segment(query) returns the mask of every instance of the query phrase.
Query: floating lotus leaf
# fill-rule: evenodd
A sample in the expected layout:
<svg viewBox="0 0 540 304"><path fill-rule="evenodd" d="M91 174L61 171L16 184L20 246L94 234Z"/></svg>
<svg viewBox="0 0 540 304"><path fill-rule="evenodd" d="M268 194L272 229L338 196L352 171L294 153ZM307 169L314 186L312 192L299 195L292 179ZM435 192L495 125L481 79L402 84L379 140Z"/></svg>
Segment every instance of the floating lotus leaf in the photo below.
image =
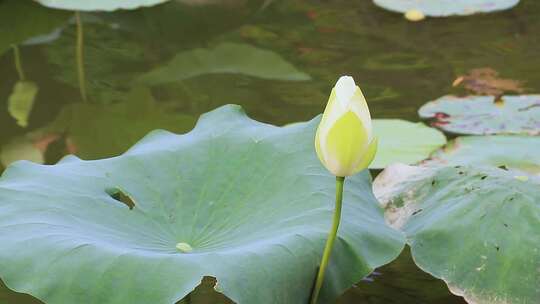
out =
<svg viewBox="0 0 540 304"><path fill-rule="evenodd" d="M429 161L425 163L430 164L455 165L489 165L498 167L503 166L511 170L519 170L534 175L540 175L540 137L532 136L522 136L516 135L512 136L499 135L495 136L471 136L459 137L450 142L448 145L434 153Z"/></svg>
<svg viewBox="0 0 540 304"><path fill-rule="evenodd" d="M495 98L491 96L470 96L461 98L452 96L445 96L433 101L427 103L419 109L419 115L425 119L434 119L433 125L445 131L460 134L484 135L495 134L527 134L531 135L540 134L540 95L521 95L519 96L503 96L501 102L494 102Z"/></svg>
<svg viewBox="0 0 540 304"><path fill-rule="evenodd" d="M484 13L508 9L518 4L520 0L373 0L376 5L391 11L404 13L408 11L415 10L421 11L425 16L444 17L454 15L469 15L477 13Z"/></svg>
<svg viewBox="0 0 540 304"><path fill-rule="evenodd" d="M313 141L318 119L283 127L276 127L251 120L236 106L225 106L202 116L190 134L178 135L164 131L153 131L122 156L94 161L84 161L72 156L51 167L22 161L14 164L5 171L0 181L0 276L9 288L35 296L47 304L94 303L172 304L182 298L196 287L204 276L216 277L216 289L237 303L307 303L330 225L334 206L335 178L325 171L315 155ZM322 303L330 303L341 293L377 267L394 259L403 247L402 235L385 224L382 210L372 194L369 173L365 171L347 180L344 201L343 218L322 293Z"/></svg>
<svg viewBox="0 0 540 304"><path fill-rule="evenodd" d="M28 127L28 120L33 107L34 101L36 96L38 92L38 86L34 82L26 81L19 81L14 85L13 91L9 97L8 102L8 111L10 115L14 118L19 126L24 127Z"/></svg>
<svg viewBox="0 0 540 304"><path fill-rule="evenodd" d="M93 0L89 1L73 0L34 0L47 7L57 9L83 11L112 11L122 9L136 9L142 7L147 7L157 5L168 1L170 0Z"/></svg>
<svg viewBox="0 0 540 304"><path fill-rule="evenodd" d="M540 298L540 200L539 183L517 177L513 173L497 168L453 167L433 168L411 167L403 165L396 165L388 168L378 177L374 184L375 193L386 209L386 216L391 225L405 232L415 262L421 269L446 282L453 293L463 296L469 303L482 304L536 304Z"/></svg>
<svg viewBox="0 0 540 304"><path fill-rule="evenodd" d="M194 77L206 74L239 74L266 79L288 80L293 81L309 80L310 76L298 70L291 64L276 53L272 51L260 49L247 44L229 43L224 43L210 49L195 49L178 53L166 66L157 68L140 77L141 82L152 85L175 82Z"/></svg>
<svg viewBox="0 0 540 304"><path fill-rule="evenodd" d="M438 130L426 126L422 123L414 123L397 119L374 119L373 124L374 131L379 140L379 147L375 159L369 167L373 169L381 169L390 164L398 162L410 164L414 164L429 157L430 154L445 144L446 140L445 136Z"/></svg>

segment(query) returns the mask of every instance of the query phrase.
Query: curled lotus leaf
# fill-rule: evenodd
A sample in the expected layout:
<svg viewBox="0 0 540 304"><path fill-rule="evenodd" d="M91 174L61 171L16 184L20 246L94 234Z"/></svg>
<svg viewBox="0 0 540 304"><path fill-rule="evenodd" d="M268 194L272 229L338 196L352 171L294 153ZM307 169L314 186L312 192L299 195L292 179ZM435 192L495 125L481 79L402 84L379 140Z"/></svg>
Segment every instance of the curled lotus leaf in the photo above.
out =
<svg viewBox="0 0 540 304"><path fill-rule="evenodd" d="M425 16L439 17L443 17L455 15L469 15L479 13L484 13L509 9L513 7L519 3L519 0L374 0L374 3L379 6L388 10L403 13L413 10L421 11Z"/></svg>
<svg viewBox="0 0 540 304"><path fill-rule="evenodd" d="M500 100L496 101L494 96L471 96L465 97L445 96L424 105L419 109L419 114L422 118L434 120L432 125L437 127L447 132L459 134L481 135L504 134L524 134L533 135L540 134L540 95L519 95L517 96L503 96Z"/></svg>
<svg viewBox="0 0 540 304"><path fill-rule="evenodd" d="M414 261L421 269L446 282L452 292L465 298L468 303L481 304L536 304L540 298L540 247L540 196L538 181L517 176L513 173L499 168L462 166L433 168L392 165L380 174L374 183L374 192L386 209L385 216L390 224L405 233Z"/></svg>
<svg viewBox="0 0 540 304"><path fill-rule="evenodd" d="M214 288L237 303L307 303L332 218L334 204L335 178L324 169L315 155L313 141L318 120L278 127L249 119L238 106L225 106L202 116L191 132L179 135L164 131L151 132L123 155L107 159L86 161L70 156L55 165L47 166L23 161L12 164L0 178L0 277L10 289L32 295L48 304L81 303L125 303L142 304L155 303L172 304L183 298L198 285L203 277L215 277L217 282ZM330 303L341 293L379 266L393 260L403 248L403 235L385 224L383 212L372 193L369 172L365 171L347 180L342 222L322 292L322 303Z"/></svg>

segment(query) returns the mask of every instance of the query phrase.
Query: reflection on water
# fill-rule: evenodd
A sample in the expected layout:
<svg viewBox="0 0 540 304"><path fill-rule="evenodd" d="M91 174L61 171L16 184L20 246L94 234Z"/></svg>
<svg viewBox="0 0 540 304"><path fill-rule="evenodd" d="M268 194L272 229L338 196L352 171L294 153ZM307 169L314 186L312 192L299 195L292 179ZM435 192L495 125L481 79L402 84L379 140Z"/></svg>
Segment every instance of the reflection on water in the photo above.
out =
<svg viewBox="0 0 540 304"><path fill-rule="evenodd" d="M418 120L417 109L424 103L446 94L465 94L468 86L452 87L452 83L459 75L471 75L470 70L488 67L504 79L519 82L526 92L538 93L540 86L540 35L540 1L524 0L515 9L500 13L459 18L431 19L418 23L407 22L402 16L378 9L369 1L334 0L330 1L265 1L261 0L199 1L172 1L165 5L134 11L110 13L86 13L82 15L85 26L85 61L89 103L83 103L79 94L75 56L75 29L72 14L43 8L31 1L3 0L0 6L0 170L18 156L52 164L67 153L75 153L86 159L105 157L121 153L151 129L163 128L178 132L188 131L200 114L227 103L241 104L254 119L280 124L309 119L322 111L331 86L340 74L350 74L360 83L369 102L374 117ZM383 268L343 296L338 303L462 303L461 299L450 295L443 284L418 270L406 253L398 260ZM8 101L16 83L21 80L11 48L12 43L18 45L21 66L26 80L35 83L39 89L35 101L19 114L19 122L9 110ZM38 303L0 288L0 303ZM194 297L196 303L214 297L203 288Z"/></svg>

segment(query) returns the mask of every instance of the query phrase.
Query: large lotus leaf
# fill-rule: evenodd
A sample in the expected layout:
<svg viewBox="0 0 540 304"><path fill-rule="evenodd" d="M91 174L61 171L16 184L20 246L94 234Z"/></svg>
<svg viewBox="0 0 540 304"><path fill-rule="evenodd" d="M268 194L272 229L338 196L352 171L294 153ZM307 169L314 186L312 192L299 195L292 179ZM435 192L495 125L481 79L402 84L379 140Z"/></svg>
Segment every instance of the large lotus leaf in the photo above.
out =
<svg viewBox="0 0 540 304"><path fill-rule="evenodd" d="M190 115L179 113L155 101L148 89L142 88L135 88L126 95L124 101L110 105L79 103L70 104L65 107L51 124L35 133L42 133L42 137L52 134L64 134L68 139L69 146L68 150L80 157L91 159L113 156L124 152L139 139L153 129L161 128L177 132L183 132L191 130L197 118Z"/></svg>
<svg viewBox="0 0 540 304"><path fill-rule="evenodd" d="M8 102L8 111L10 115L14 118L19 126L24 127L28 127L28 120L33 107L35 98L38 92L38 86L34 82L26 81L19 81L14 85L13 91L9 97Z"/></svg>
<svg viewBox="0 0 540 304"><path fill-rule="evenodd" d="M418 10L422 12L427 16L440 17L455 15L469 15L477 13L483 13L508 9L518 4L520 0L373 0L376 5L389 10L404 13L411 10Z"/></svg>
<svg viewBox="0 0 540 304"><path fill-rule="evenodd" d="M206 74L239 74L267 79L287 80L294 81L309 80L310 76L296 69L292 64L288 62L275 52L254 47L248 44L232 43L223 43L211 49L195 49L178 53L166 66L157 68L143 75L140 79L141 82L152 85L175 82L194 77Z"/></svg>
<svg viewBox="0 0 540 304"><path fill-rule="evenodd" d="M532 136L522 136L516 135L512 136L500 135L495 136L471 136L459 137L453 140L446 146L433 154L427 164L458 165L479 165L504 166L509 169L523 171L529 174L540 175L540 137Z"/></svg>
<svg viewBox="0 0 540 304"><path fill-rule="evenodd" d="M13 44L18 44L30 38L49 33L63 24L66 23L70 15L69 13L58 11L53 11L35 4L31 1L11 0L0 1L0 55L6 51Z"/></svg>
<svg viewBox="0 0 540 304"><path fill-rule="evenodd" d="M438 130L426 126L422 123L414 123L397 119L375 119L373 122L373 128L376 135L379 139L379 146L378 151L374 160L370 166L373 169L381 169L390 164L399 162L401 163L414 164L427 158L434 151L443 146L446 142L445 136Z"/></svg>
<svg viewBox="0 0 540 304"><path fill-rule="evenodd" d="M169 1L170 0L93 0L89 1L73 0L34 0L41 4L50 8L67 10L88 11L112 11L122 9L136 9L142 7L152 6Z"/></svg>
<svg viewBox="0 0 540 304"><path fill-rule="evenodd" d="M195 288L205 275L217 278L216 289L238 303L307 303L316 271L331 222L334 204L335 179L321 166L314 152L313 137L319 119L280 128L251 120L236 106L226 106L202 116L190 134L178 135L164 131L153 131L122 156L87 162L71 156L53 167L21 161L11 165L0 180L0 276L10 289L31 294L48 304L83 303L174 303ZM365 171L347 180L345 187L343 218L322 293L322 303L329 303L345 290L377 267L394 259L403 247L402 235L385 224L382 210L372 194L369 173Z"/></svg>
<svg viewBox="0 0 540 304"><path fill-rule="evenodd" d="M434 119L433 125L438 127L448 132L460 134L486 135L493 134L540 134L540 95L522 95L520 96L503 96L501 101L495 102L494 97L488 96L471 96L460 98L452 96L445 96L433 101L427 103L419 109L419 114L422 118L429 119Z"/></svg>
<svg viewBox="0 0 540 304"><path fill-rule="evenodd" d="M514 176L511 172L492 167L459 167L425 168L397 165L387 168L374 182L375 194L385 206L387 219L395 227L405 232L414 260L421 269L446 282L453 293L463 296L469 303L482 304L537 304L540 297L540 192L538 183Z"/></svg>

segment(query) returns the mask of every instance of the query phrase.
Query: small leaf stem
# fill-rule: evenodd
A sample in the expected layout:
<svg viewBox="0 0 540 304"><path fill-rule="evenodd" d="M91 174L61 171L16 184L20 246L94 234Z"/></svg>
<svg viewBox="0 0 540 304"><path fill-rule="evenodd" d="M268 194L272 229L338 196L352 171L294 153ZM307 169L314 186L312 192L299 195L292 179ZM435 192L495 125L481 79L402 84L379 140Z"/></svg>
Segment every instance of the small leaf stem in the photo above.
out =
<svg viewBox="0 0 540 304"><path fill-rule="evenodd" d="M22 62L19 49L17 45L14 44L10 46L13 48L14 54L15 67L19 77L20 82L25 80L25 76L24 71L22 67Z"/></svg>
<svg viewBox="0 0 540 304"><path fill-rule="evenodd" d="M75 13L77 29L77 34L76 53L78 73L78 77L80 92L83 101L87 101L86 86L85 74L84 63L84 49L83 51L84 43L84 39L83 24L81 20L80 13L81 12L77 11Z"/></svg>
<svg viewBox="0 0 540 304"><path fill-rule="evenodd" d="M336 177L336 198L334 214L333 219L332 226L327 239L322 258L311 297L310 302L312 304L316 304L319 296L320 290L323 284L325 272L329 262L330 257L339 226L340 222L342 205L342 201L344 184L345 177Z"/></svg>

